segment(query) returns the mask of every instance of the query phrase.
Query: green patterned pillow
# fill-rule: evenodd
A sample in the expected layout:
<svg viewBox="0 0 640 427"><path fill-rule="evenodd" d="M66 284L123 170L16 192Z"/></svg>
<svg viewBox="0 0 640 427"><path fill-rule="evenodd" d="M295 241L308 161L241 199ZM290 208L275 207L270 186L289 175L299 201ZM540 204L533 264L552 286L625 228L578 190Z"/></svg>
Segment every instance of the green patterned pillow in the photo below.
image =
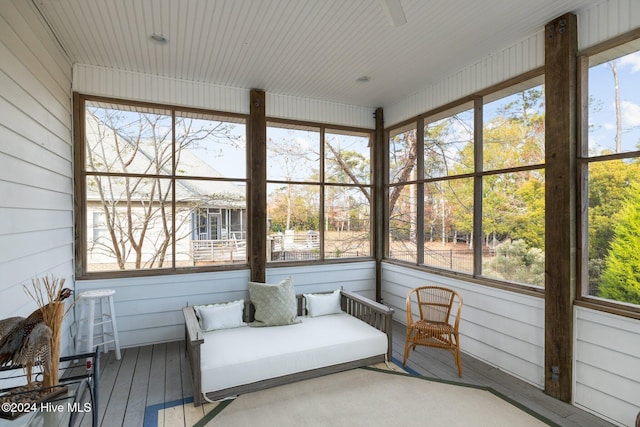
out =
<svg viewBox="0 0 640 427"><path fill-rule="evenodd" d="M288 278L277 284L270 284L254 282L249 282L249 293L251 302L255 305L255 310L254 321L248 325L252 326L276 326L300 323L300 321L297 317L297 302L291 278Z"/></svg>

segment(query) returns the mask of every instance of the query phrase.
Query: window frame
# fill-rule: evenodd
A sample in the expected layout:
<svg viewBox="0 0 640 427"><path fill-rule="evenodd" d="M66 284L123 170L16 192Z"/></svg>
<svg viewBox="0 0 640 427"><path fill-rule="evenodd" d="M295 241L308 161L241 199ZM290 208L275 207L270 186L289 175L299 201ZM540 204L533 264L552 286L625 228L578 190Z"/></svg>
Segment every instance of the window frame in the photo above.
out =
<svg viewBox="0 0 640 427"><path fill-rule="evenodd" d="M535 87L544 83L544 67L540 67L506 80L500 83L456 100L389 127L385 129L385 144L389 144L390 134L397 134L399 129L405 130L415 127L417 132L418 156L417 164L418 172L417 176L422 176L424 127L426 122L432 123L447 116L455 110L464 111L463 105L472 104L474 125L474 170L470 173L432 178L423 178L402 183L398 182L390 183L388 178L384 183L386 223L384 233L384 261L422 271L427 271L443 276L535 296L544 296L544 287L506 281L488 277L478 274L481 270L481 257L482 245L474 245L473 261L474 265L472 274L437 267L424 264L423 233L418 233L416 262L410 262L389 258L389 189L395 186L418 184L418 197L417 218L418 230L424 225L423 205L424 201L424 184L449 180L470 178L474 180L473 235L474 241L481 241L482 179L491 175L538 170L545 170L545 163L525 165L501 169L483 170L482 154L483 128L483 105L513 93ZM389 157L387 151L385 170L389 170Z"/></svg>
<svg viewBox="0 0 640 427"><path fill-rule="evenodd" d="M371 201L369 212L369 255L365 256L339 257L325 257L325 236L324 227L319 226L318 238L320 250L318 258L313 260L279 261L267 261L266 265L268 268L322 264L332 264L353 262L370 261L374 258L375 239L374 228L375 224L374 211L375 202L374 169L374 152L375 130L355 127L296 120L291 120L266 116L266 128L273 126L279 126L295 130L296 128L307 129L312 128L319 132L319 178L317 182L272 180L265 176L266 185L273 184L285 184L317 186L319 190L319 224L324 224L325 216L325 189L329 187L343 187L354 188L365 187L369 188ZM369 147L370 175L368 184L364 185L327 182L325 175L325 162L326 158L325 147L325 135L329 133L333 134L341 132L345 134L352 133L356 134L369 135Z"/></svg>
<svg viewBox="0 0 640 427"><path fill-rule="evenodd" d="M217 180L246 183L247 192L247 220L246 237L248 246L251 240L251 224L254 220L251 212L257 209L266 209L266 205L262 207L251 206L249 193L262 179L266 184L266 177L259 177L252 173L252 160L250 143L251 133L251 115L211 110L93 95L73 92L74 183L74 237L75 277L80 280L150 276L247 269L252 268L249 259L242 263L219 265L186 266L176 266L174 254L171 267L138 269L99 271L87 271L87 256L88 242L87 238L92 231L87 230L86 189L87 177L101 173L88 173L86 168L85 125L85 114L86 102L105 103L135 108L170 110L175 117L176 112L220 116L244 121L246 140L246 175L245 179L231 178L204 178L208 180ZM369 208L369 255L353 257L324 257L324 250L319 259L311 261L275 262L268 263L269 268L315 264L331 264L357 262L366 262L375 259L375 208L376 198L374 169L375 165L375 129L266 117L266 123L275 123L287 126L298 126L318 128L321 132L320 147L322 154L321 173L324 174L324 132L365 135L369 136L369 151L370 171L369 182L364 186L369 188L371 200ZM333 183L324 181L317 184L322 189L332 186L337 187L359 188L363 185L344 183ZM168 178L173 182L190 179L195 177L173 173L161 178ZM320 203L320 219L324 216L323 194ZM175 205L172 201L173 210L175 215ZM324 237L321 244L324 249Z"/></svg>
<svg viewBox="0 0 640 427"><path fill-rule="evenodd" d="M590 164L615 160L622 160L636 158L640 159L640 150L626 151L595 156L589 154L589 61L591 57L610 57L610 59L597 59L601 64L633 52L626 52L621 50L622 46L632 42L640 43L640 29L636 29L582 50L578 52L577 63L578 84L579 86L577 103L578 113L578 128L576 158L576 176L577 182L576 209L577 263L576 272L575 305L621 316L640 320L640 305L607 299L589 294L589 275L588 271L589 257L588 236L589 232L588 209L589 204L588 193L588 168ZM620 54L613 53L615 49ZM640 47L634 52L640 51Z"/></svg>
<svg viewBox="0 0 640 427"><path fill-rule="evenodd" d="M176 266L175 238L176 228L172 226L171 265L167 267L96 271L88 271L87 264L89 230L87 228L87 200L86 187L88 178L95 176L123 176L144 177L139 174L116 172L87 171L86 156L85 112L87 102L103 103L139 109L156 109L169 111L173 122L177 113L211 116L218 116L223 120L228 117L231 121L244 121L246 141L248 139L249 115L192 108L91 95L73 92L74 139L74 207L75 219L74 223L75 235L75 275L77 279L93 279L165 275L183 273L247 269L249 265L248 258L243 262L218 265ZM246 190L245 197L247 204L244 211L248 211L248 191L250 184L248 145L245 149L245 161L247 165L247 172L243 178L205 177L178 174L173 167L170 174L164 175L146 174L150 178L160 178L169 180L174 188L176 182L194 179L210 181L244 182ZM177 200L171 197L171 214L175 217ZM175 144L175 132L173 132L171 144Z"/></svg>

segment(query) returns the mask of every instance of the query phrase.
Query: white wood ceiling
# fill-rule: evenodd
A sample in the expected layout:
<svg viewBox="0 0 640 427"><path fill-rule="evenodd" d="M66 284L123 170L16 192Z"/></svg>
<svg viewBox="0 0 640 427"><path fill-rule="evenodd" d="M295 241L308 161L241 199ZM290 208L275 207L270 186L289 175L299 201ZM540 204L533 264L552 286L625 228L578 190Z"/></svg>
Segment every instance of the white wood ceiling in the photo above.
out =
<svg viewBox="0 0 640 427"><path fill-rule="evenodd" d="M479 59L508 46L542 29L545 23L565 13L593 4L596 0L400 0L407 20L406 24L394 28L380 0L32 0L73 62L241 88L259 88L268 92L370 107L386 106ZM160 45L149 40L153 33L165 36L169 43ZM371 77L368 83L356 82L361 75Z"/></svg>

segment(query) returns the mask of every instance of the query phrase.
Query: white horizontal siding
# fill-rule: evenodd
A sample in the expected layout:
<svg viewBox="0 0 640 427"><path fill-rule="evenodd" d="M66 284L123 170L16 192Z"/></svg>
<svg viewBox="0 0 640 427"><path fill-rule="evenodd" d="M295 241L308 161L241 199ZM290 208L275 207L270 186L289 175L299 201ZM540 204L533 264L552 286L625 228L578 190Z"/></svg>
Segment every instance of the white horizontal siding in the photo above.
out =
<svg viewBox="0 0 640 427"><path fill-rule="evenodd" d="M220 302L246 297L247 284L249 276L248 270L236 270L224 272L154 276L122 279L84 280L76 282L77 293L87 290L102 289L112 289L116 291L114 298L121 347L133 347L162 342L168 342L184 339L184 320L181 311L183 306L196 304Z"/></svg>
<svg viewBox="0 0 640 427"><path fill-rule="evenodd" d="M184 339L184 320L181 309L187 305L222 302L248 298L249 270L235 270L234 271L188 274L120 279L86 280L76 282L78 291L107 288L116 290L114 300L121 347L132 347ZM270 268L267 272L267 282L274 283L290 276L294 284L296 293L314 292L338 289L343 287L369 297L375 297L375 270L373 262L347 264L277 268Z"/></svg>
<svg viewBox="0 0 640 427"><path fill-rule="evenodd" d="M574 400L576 405L622 425L634 426L635 418L640 410L640 339L640 321L617 316L581 307L575 307L575 339Z"/></svg>
<svg viewBox="0 0 640 427"><path fill-rule="evenodd" d="M0 319L15 315L26 316L36 309L36 303L23 291L23 285L30 286L33 278L52 274L67 279L67 286L73 288L73 193L71 93L72 66L69 60L59 47L29 1L2 1L0 10L0 124L0 239ZM66 327L62 336L62 353L69 353L70 335Z"/></svg>
<svg viewBox="0 0 640 427"><path fill-rule="evenodd" d="M356 292L368 298L375 300L375 261L340 264L309 266L268 268L266 272L267 283L276 283L290 276L297 294L330 291L338 289L343 289Z"/></svg>
<svg viewBox="0 0 640 427"><path fill-rule="evenodd" d="M412 95L393 104L384 106L385 128L400 122L479 91L544 65L544 33L541 29L532 35L463 69L454 71L445 78L423 88Z"/></svg>
<svg viewBox="0 0 640 427"><path fill-rule="evenodd" d="M461 313L460 334L461 350L487 363L541 388L544 387L544 298L533 297L443 277L396 265L384 263L382 271L382 292L383 302L395 309L395 319L403 324L407 324L405 302L406 296L412 288L429 284L433 284L451 288L459 292L464 300Z"/></svg>
<svg viewBox="0 0 640 427"><path fill-rule="evenodd" d="M116 69L79 64L75 64L73 68L73 90L81 93L132 100L166 104L223 111L227 112L249 114L249 90L191 81L181 80L154 75L123 71Z"/></svg>
<svg viewBox="0 0 640 427"><path fill-rule="evenodd" d="M271 118L282 118L305 121L309 121L330 124L374 129L375 125L374 108L363 107L284 95L268 93L266 99L266 115Z"/></svg>
<svg viewBox="0 0 640 427"><path fill-rule="evenodd" d="M79 64L74 64L73 90L87 94L141 101L207 109L234 113L249 114L249 89L233 88L199 82L174 79L154 75L130 72L115 69ZM366 128L371 129L375 127L375 122L373 117L374 109L337 103L315 100L272 93L268 93L266 99L266 114L270 117Z"/></svg>
<svg viewBox="0 0 640 427"><path fill-rule="evenodd" d="M584 49L619 35L640 27L640 2L636 0L602 0L590 7L584 9L578 14L579 48Z"/></svg>
<svg viewBox="0 0 640 427"><path fill-rule="evenodd" d="M421 89L396 103L384 106L385 128L496 84L536 68L544 65L544 29L542 28L533 35L460 70L453 71L446 77ZM636 0L603 0L576 12L578 19L578 38L579 48L583 49L612 38L616 36L640 27L640 2Z"/></svg>

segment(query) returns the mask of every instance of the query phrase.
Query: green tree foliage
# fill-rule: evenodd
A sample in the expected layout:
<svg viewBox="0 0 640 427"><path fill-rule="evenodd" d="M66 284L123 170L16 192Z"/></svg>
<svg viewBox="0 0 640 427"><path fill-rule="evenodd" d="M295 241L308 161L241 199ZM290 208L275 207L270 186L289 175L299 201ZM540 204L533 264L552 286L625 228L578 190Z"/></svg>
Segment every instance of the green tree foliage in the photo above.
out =
<svg viewBox="0 0 640 427"><path fill-rule="evenodd" d="M509 239L525 241L527 245L544 250L544 170L539 170L502 173L487 175L483 178L483 204L482 208L483 226L483 234L494 236L501 241ZM490 171L529 165L544 164L544 125L543 92L541 88L534 88L516 94L496 111L492 119L485 122L483 132L483 170ZM460 180L449 185L448 197L455 197L458 209L451 211L455 217L451 223L468 228L471 222L473 195L473 180ZM469 173L469 165L473 165L474 148L472 140L459 151L459 156L453 169L456 174Z"/></svg>
<svg viewBox="0 0 640 427"><path fill-rule="evenodd" d="M542 171L523 171L488 175L483 180L483 231L485 235L494 234L500 240L511 239L515 240L522 239L530 246L544 249L544 176ZM544 163L544 114L542 106L542 91L539 87L515 94L506 104L496 111L495 117L484 125L483 170L496 170Z"/></svg>
<svg viewBox="0 0 640 427"><path fill-rule="evenodd" d="M436 178L468 173L472 173L474 169L473 144L473 110L468 110L425 125L424 136L424 178ZM467 178L425 183L424 194L424 224L426 241L433 241L437 239L456 241L461 238L471 242L472 227L473 185L472 180ZM467 150L471 150L470 155L465 155Z"/></svg>
<svg viewBox="0 0 640 427"><path fill-rule="evenodd" d="M490 277L499 278L520 283L540 286L544 286L544 276L545 264L544 253L538 248L530 247L522 240L509 240L497 246L495 256L489 261L483 265L483 275Z"/></svg>
<svg viewBox="0 0 640 427"><path fill-rule="evenodd" d="M445 197L448 200L451 211L451 226L458 237L466 236L467 240L471 243L471 239L473 231L473 179L469 178L463 178L461 179L449 180L444 187Z"/></svg>
<svg viewBox="0 0 640 427"><path fill-rule="evenodd" d="M614 218L614 234L606 260L606 266L601 278L599 289L599 296L618 301L640 304L640 184L634 183L628 187L623 205L620 211Z"/></svg>
<svg viewBox="0 0 640 427"><path fill-rule="evenodd" d="M506 265L495 269L495 277L538 285L544 284L545 188L544 168L535 165L544 165L544 91L542 85L512 95L486 107L483 128L483 172L496 171L482 177L482 206L483 234L507 243L501 249L503 257L514 256ZM415 176L416 142L414 128L393 136L390 142L390 184L424 179L424 237L427 242L442 238L448 242L464 239L470 242L473 229L474 179L468 176L476 171L472 112L465 111L428 124L424 131L424 176ZM403 208L402 197L405 186L391 186L389 195L391 216L391 238L411 241L413 233L410 220L415 216L410 204ZM487 271L493 271L489 265Z"/></svg>
<svg viewBox="0 0 640 427"><path fill-rule="evenodd" d="M602 162L593 162L589 164L588 177L588 259L589 294L598 296L602 273L606 266L606 260L610 251L610 244L614 238L614 223L612 219L620 211L625 203L625 196L628 191L629 182L640 182L640 164L637 160L632 162L621 160L611 160ZM611 154L606 151L601 154Z"/></svg>
<svg viewBox="0 0 640 427"><path fill-rule="evenodd" d="M637 162L631 163L620 160L613 160L604 162L594 162L589 164L588 178L589 188L588 194L589 202L589 259L602 259L606 258L610 242L614 236L613 224L611 219L623 206L629 182L640 179L640 169Z"/></svg>
<svg viewBox="0 0 640 427"><path fill-rule="evenodd" d="M286 184L277 189L270 194L270 202L268 208L268 213L271 220L271 232L282 232L288 229L300 231L315 230L319 230L319 214L317 186L299 185Z"/></svg>
<svg viewBox="0 0 640 427"><path fill-rule="evenodd" d="M545 211L544 178L541 172L527 172L528 177L517 190L517 198L521 201L520 205L521 209L514 214L514 228L511 237L515 239L522 239L533 247L539 248L544 252L545 244Z"/></svg>

